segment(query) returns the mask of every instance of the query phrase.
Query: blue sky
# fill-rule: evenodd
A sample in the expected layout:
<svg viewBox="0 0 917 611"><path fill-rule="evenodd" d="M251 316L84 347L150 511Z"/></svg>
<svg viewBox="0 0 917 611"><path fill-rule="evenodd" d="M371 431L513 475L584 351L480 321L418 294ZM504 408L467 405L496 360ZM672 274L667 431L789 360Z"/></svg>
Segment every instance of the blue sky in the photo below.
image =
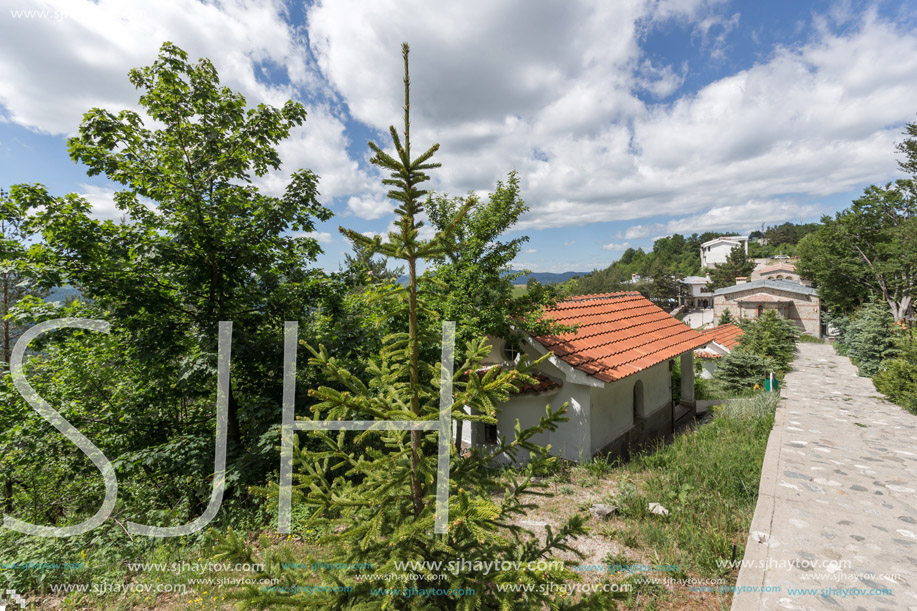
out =
<svg viewBox="0 0 917 611"><path fill-rule="evenodd" d="M415 149L441 142L431 188L452 194L485 193L512 170L520 172L524 199L531 208L516 229L531 239L514 265L540 271L582 271L608 266L627 246L650 248L655 238L677 232L742 232L786 221L811 221L846 207L867 185L898 178L894 148L906 122L917 120L917 19L911 3L666 0L592 1L470 0L460 3L336 0L327 3L175 0L151 3L104 0L0 1L0 186L39 181L56 193L84 193L102 219L119 216L111 200L115 186L101 177L90 177L66 155L66 142L89 107L136 108L138 94L126 80L129 68L151 64L162 41L173 41L195 57L210 57L225 84L243 93L249 102L279 105L291 97L307 106L308 120L280 147L284 168L257 183L266 193L280 193L290 172L304 166L320 174L322 199L336 214L316 232L325 252L318 264L334 270L350 247L336 231L339 224L365 232L384 232L394 218L377 170L368 164L367 139L388 145L387 126L400 120L400 42L412 43L412 106Z"/></svg>

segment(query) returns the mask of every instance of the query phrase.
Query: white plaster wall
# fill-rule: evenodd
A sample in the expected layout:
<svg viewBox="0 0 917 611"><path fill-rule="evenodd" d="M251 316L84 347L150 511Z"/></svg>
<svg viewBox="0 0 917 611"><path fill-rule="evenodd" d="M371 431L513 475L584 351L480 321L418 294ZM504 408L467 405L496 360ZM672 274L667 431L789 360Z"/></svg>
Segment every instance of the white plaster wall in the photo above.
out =
<svg viewBox="0 0 917 611"><path fill-rule="evenodd" d="M701 364L701 370L700 377L703 379L712 379L714 373L716 368L716 359L697 359Z"/></svg>
<svg viewBox="0 0 917 611"><path fill-rule="evenodd" d="M538 424L549 403L553 411L569 401L566 416L570 421L560 423L557 430L540 433L531 438L532 443L542 446L550 446L550 454L571 460L590 459L589 388L573 384L566 384L559 391L552 393L517 395L499 407L497 431L498 438L504 436L509 440L514 439L514 429L517 418L522 430ZM525 462L529 459L528 452L524 451L518 456L519 462Z"/></svg>
<svg viewBox="0 0 917 611"><path fill-rule="evenodd" d="M637 417L648 418L659 411L670 407L672 398L671 377L667 360L650 368L617 381L608 384L603 388L593 388L591 394L591 411L592 453L597 452L633 426L633 391L635 383L639 380L643 382L643 409Z"/></svg>

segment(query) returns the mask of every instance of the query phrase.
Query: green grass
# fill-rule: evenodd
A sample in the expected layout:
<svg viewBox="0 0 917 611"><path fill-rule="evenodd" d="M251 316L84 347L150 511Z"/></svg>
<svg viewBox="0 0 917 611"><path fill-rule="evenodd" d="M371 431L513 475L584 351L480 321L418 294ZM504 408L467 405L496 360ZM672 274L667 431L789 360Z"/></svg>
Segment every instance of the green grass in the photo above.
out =
<svg viewBox="0 0 917 611"><path fill-rule="evenodd" d="M817 338L813 336L806 334L800 334L798 338L798 342L803 343L810 343L821 344L828 343L823 339Z"/></svg>
<svg viewBox="0 0 917 611"><path fill-rule="evenodd" d="M622 537L639 543L642 548L652 550L664 563L675 564L693 573L705 576L724 576L731 571L717 566L716 560L730 560L733 545L737 545L737 558L741 558L756 503L762 463L769 434L773 424L773 412L778 399L776 395L762 393L750 398L732 401L726 406L716 408L713 422L680 435L670 444L636 458L623 469L628 476L616 501L625 517L626 527ZM666 516L651 514L647 509L650 502L660 503L671 512Z"/></svg>

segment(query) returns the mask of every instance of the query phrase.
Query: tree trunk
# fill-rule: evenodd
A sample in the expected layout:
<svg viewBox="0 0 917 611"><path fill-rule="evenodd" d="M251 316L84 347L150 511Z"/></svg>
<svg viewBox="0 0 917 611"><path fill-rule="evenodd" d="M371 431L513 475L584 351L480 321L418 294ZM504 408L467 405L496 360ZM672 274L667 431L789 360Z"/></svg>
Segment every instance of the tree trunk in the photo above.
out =
<svg viewBox="0 0 917 611"><path fill-rule="evenodd" d="M456 434L455 445L457 452L460 457L462 456L462 440L464 420L456 420Z"/></svg>
<svg viewBox="0 0 917 611"><path fill-rule="evenodd" d="M900 301L896 301L892 296L887 296L886 300L896 321L901 321L906 319L911 303L911 296L904 296Z"/></svg>
<svg viewBox="0 0 917 611"><path fill-rule="evenodd" d="M410 380L412 392L411 401L411 411L415 416L419 416L420 412L418 389L419 389L419 360L416 281L416 258L412 257L409 261L409 339L410 361ZM422 440L422 431L411 430L411 491L415 517L419 517L423 509L423 497L420 483L417 472L420 459L420 448Z"/></svg>
<svg viewBox="0 0 917 611"><path fill-rule="evenodd" d="M4 484L4 514L12 514L13 510L13 489L14 483L11 478L7 478Z"/></svg>

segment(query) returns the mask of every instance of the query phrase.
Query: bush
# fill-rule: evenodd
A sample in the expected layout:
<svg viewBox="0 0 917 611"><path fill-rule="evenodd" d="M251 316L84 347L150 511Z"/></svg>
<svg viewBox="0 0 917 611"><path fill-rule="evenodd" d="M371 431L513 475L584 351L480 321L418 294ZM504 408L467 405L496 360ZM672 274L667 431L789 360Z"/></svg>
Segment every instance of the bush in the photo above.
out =
<svg viewBox="0 0 917 611"><path fill-rule="evenodd" d="M843 341L847 348L847 354L859 369L859 375L870 377L878 373L883 360L895 357L896 349L894 341L893 319L887 305L876 303L869 303L860 308L846 329Z"/></svg>
<svg viewBox="0 0 917 611"><path fill-rule="evenodd" d="M720 359L713 378L725 391L741 393L753 388L756 383L762 385L769 372L774 369L774 362L770 359L750 352L745 348L739 347Z"/></svg>
<svg viewBox="0 0 917 611"><path fill-rule="evenodd" d="M899 353L897 357L883 361L878 372L873 379L875 387L892 401L911 412L917 414L917 359L917 339L909 336L900 338L898 345Z"/></svg>
<svg viewBox="0 0 917 611"><path fill-rule="evenodd" d="M793 322L781 317L773 310L765 310L758 319L750 320L743 320L738 323L743 330L743 334L738 342L749 352L773 361L773 366L782 371L787 370L795 355L795 342L799 334L798 328Z"/></svg>

